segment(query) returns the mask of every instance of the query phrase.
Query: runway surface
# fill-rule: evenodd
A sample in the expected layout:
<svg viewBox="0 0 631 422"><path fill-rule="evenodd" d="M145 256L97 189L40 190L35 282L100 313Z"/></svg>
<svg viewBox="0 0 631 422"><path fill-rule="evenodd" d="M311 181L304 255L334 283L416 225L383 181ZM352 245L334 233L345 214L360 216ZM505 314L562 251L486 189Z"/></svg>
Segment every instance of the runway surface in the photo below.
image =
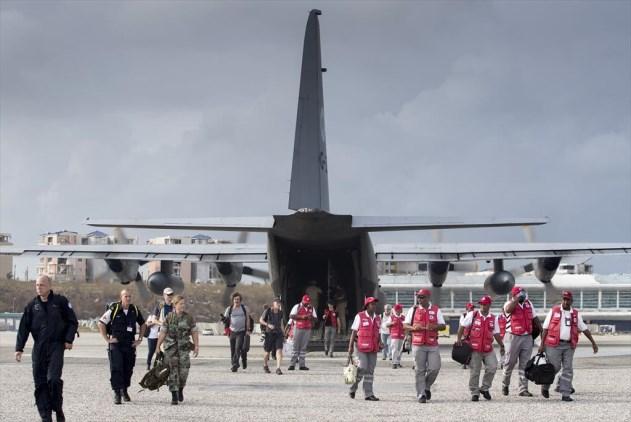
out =
<svg viewBox="0 0 631 422"><path fill-rule="evenodd" d="M531 383L530 390L536 397L524 398L517 396L517 372L513 373L511 393L507 398L501 395L501 373L497 373L492 389L493 401L471 402L467 386L469 373L451 360L449 347L441 347L442 368L432 392L432 400L425 405L415 402L414 378L410 355L404 355L404 368L393 370L389 361L379 360L375 375L374 389L381 402L365 402L360 388L355 400L348 398L348 386L343 384L342 371L346 360L341 352L334 358L324 357L322 352L309 353L307 360L310 371L288 371L286 362L282 367L284 375L266 374L262 371L262 351L257 337L253 338L248 369L235 374L229 371L229 349L226 337L202 337L200 358L193 359L184 402L177 406L170 405L170 394L165 387L156 392L146 391L138 392L137 383L145 372L146 342L140 347L131 390L132 402L117 406L113 404L109 384L109 375L104 342L97 334L87 333L77 340L75 349L66 355L64 370L64 408L68 421L226 421L230 420L259 421L351 421L416 420L421 419L446 421L553 420L591 421L598 420L627 421L631 419L631 345L629 336L597 337L602 349L595 357L587 347L579 347L575 361L575 403L561 403L559 394L552 392L549 400L541 397L539 387ZM30 352L27 348L22 364L15 363L13 355L15 333L2 332L0 336L0 416L1 421L28 421L39 420L34 404ZM453 339L442 339L444 345L452 344Z"/></svg>

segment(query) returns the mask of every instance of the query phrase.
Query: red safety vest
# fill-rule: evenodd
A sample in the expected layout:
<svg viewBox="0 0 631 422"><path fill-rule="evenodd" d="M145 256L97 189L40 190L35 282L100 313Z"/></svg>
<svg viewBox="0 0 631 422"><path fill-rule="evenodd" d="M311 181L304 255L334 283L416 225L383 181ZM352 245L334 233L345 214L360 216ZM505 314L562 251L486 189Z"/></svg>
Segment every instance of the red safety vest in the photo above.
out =
<svg viewBox="0 0 631 422"><path fill-rule="evenodd" d="M298 305L297 316L305 316L313 317L313 309L311 305L303 306L302 303ZM312 329L312 322L310 317L306 319L299 319L295 320L296 329Z"/></svg>
<svg viewBox="0 0 631 422"><path fill-rule="evenodd" d="M513 335L519 336L532 333L532 323L533 315L532 306L529 300L527 300L523 303L523 307L518 304L515 307L513 311L510 315L511 321L511 331Z"/></svg>
<svg viewBox="0 0 631 422"><path fill-rule="evenodd" d="M479 311L474 311L470 328L469 340L473 351L485 353L491 352L493 349L493 333L495 329L495 317L491 312L485 317Z"/></svg>
<svg viewBox="0 0 631 422"><path fill-rule="evenodd" d="M435 305L431 305L427 310L421 306L415 306L414 317L412 321L412 325L418 324L425 325L429 323L437 324L438 319L437 318L439 308ZM438 345L438 331L434 330L429 330L414 331L412 333L412 344L418 346L423 345L434 346Z"/></svg>
<svg viewBox="0 0 631 422"><path fill-rule="evenodd" d="M507 321L505 316L503 313L498 316L498 320L500 332L500 337L503 341L506 331L506 327Z"/></svg>
<svg viewBox="0 0 631 422"><path fill-rule="evenodd" d="M402 314L398 316L392 313L390 318L391 318L390 335L391 339L404 339L405 334L403 327L403 321L405 320L405 316Z"/></svg>
<svg viewBox="0 0 631 422"><path fill-rule="evenodd" d="M333 327L337 327L337 312L326 309L324 312L324 316L325 326L328 325Z"/></svg>
<svg viewBox="0 0 631 422"><path fill-rule="evenodd" d="M563 314L562 309L560 305L557 305L552 308L552 315L549 323L547 335L545 340L545 344L553 347L558 346L560 339L560 332ZM576 348L579 339L578 322L578 310L573 308L571 312L570 339L571 348Z"/></svg>
<svg viewBox="0 0 631 422"><path fill-rule="evenodd" d="M379 331L381 323L381 318L376 314L373 320L364 310L358 314L360 320L359 323L359 328L357 332L357 343L358 351L364 353L375 353L379 351L379 344L380 336Z"/></svg>

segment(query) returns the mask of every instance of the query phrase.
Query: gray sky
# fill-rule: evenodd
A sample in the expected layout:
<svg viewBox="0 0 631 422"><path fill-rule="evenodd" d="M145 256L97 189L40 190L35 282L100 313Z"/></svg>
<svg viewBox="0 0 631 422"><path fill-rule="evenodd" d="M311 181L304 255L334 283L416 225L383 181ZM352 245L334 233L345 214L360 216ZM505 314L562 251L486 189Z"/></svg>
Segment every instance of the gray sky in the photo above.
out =
<svg viewBox="0 0 631 422"><path fill-rule="evenodd" d="M0 4L0 230L10 232L18 246L36 242L40 233L65 229L87 232L83 218L244 216L286 213L303 37L309 8L321 7L325 107L331 208L333 212L373 215L528 217L550 216L551 223L535 232L538 241L631 242L631 3L626 1L498 2L163 2L4 2ZM444 241L523 241L517 228L443 233ZM631 271L631 258L597 259L598 272ZM374 236L374 241L431 241L430 234L417 232Z"/></svg>

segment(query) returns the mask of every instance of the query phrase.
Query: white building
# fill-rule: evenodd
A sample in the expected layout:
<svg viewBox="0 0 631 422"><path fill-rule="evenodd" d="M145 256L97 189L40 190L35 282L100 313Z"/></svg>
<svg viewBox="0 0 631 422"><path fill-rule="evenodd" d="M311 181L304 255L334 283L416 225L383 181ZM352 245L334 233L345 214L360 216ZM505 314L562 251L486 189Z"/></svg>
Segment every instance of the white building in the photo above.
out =
<svg viewBox="0 0 631 422"><path fill-rule="evenodd" d="M6 255L0 255L0 279L12 279L16 277L13 273L13 260L12 256ZM9 233L0 233L0 246L10 246L14 245L10 242L11 237Z"/></svg>

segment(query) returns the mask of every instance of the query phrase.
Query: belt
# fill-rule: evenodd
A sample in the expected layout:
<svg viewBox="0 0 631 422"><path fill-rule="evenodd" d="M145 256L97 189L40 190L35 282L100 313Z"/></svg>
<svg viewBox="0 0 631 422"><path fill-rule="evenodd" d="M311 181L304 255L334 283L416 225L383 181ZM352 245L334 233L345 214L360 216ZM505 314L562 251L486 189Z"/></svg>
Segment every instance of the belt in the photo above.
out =
<svg viewBox="0 0 631 422"><path fill-rule="evenodd" d="M570 343L570 341L568 340L558 340L562 343Z"/></svg>

